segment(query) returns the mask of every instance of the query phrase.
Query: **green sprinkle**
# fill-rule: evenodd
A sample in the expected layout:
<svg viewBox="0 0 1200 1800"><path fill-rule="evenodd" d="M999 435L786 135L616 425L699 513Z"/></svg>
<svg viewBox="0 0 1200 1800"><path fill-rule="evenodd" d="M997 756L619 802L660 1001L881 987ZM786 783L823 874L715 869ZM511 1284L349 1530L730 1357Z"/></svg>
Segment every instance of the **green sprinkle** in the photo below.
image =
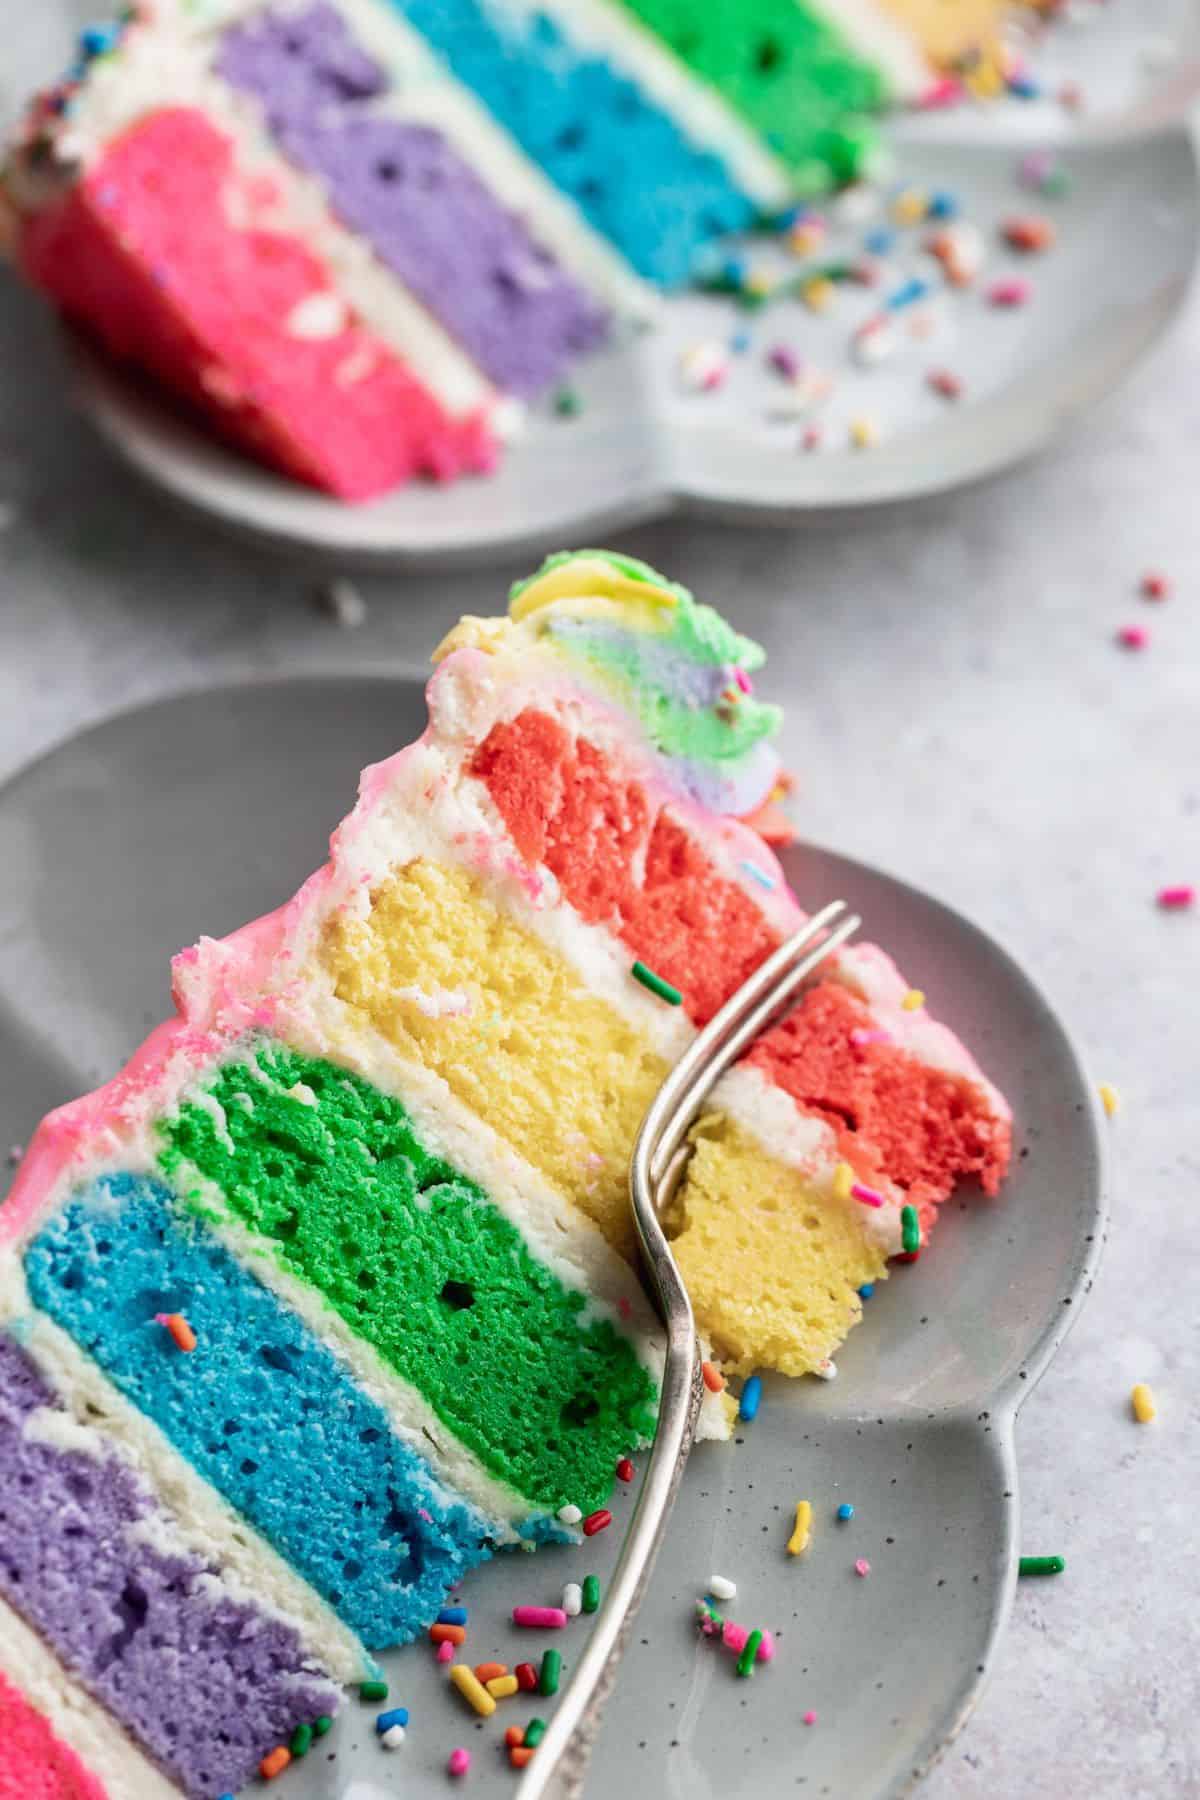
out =
<svg viewBox="0 0 1200 1800"><path fill-rule="evenodd" d="M577 416L582 410L582 401L578 393L570 387L564 387L555 394L553 402L554 413L558 416L564 418Z"/></svg>
<svg viewBox="0 0 1200 1800"><path fill-rule="evenodd" d="M598 1610L600 1602L600 1585L598 1577L594 1575L588 1575L582 1585L582 1611L587 1614L594 1613Z"/></svg>
<svg viewBox="0 0 1200 1800"><path fill-rule="evenodd" d="M1035 1577L1061 1574L1065 1568L1065 1558L1060 1555L1049 1555L1047 1556L1025 1556L1020 1558L1018 1572L1020 1577Z"/></svg>
<svg viewBox="0 0 1200 1800"><path fill-rule="evenodd" d="M902 1207L901 1212L902 1248L907 1255L917 1252L920 1247L920 1225L916 1208L910 1204Z"/></svg>
<svg viewBox="0 0 1200 1800"><path fill-rule="evenodd" d="M314 1733L313 1727L305 1722L296 1727L289 1744L290 1753L293 1758L298 1759L306 1755L312 1744Z"/></svg>
<svg viewBox="0 0 1200 1800"><path fill-rule="evenodd" d="M547 1729L546 1722L538 1717L529 1721L525 1728L524 1737L524 1747L533 1748L537 1746L544 1736Z"/></svg>
<svg viewBox="0 0 1200 1800"><path fill-rule="evenodd" d="M547 1649L544 1653L541 1664L538 1691L543 1695L552 1695L558 1691L561 1668L561 1655L557 1650Z"/></svg>
<svg viewBox="0 0 1200 1800"><path fill-rule="evenodd" d="M375 1679L362 1682L359 1687L359 1698L366 1702L373 1702L385 1700L388 1696L389 1690L387 1682L382 1680Z"/></svg>
<svg viewBox="0 0 1200 1800"><path fill-rule="evenodd" d="M680 1005L682 998L681 993L639 960L635 960L632 966L632 975L639 982L671 1005Z"/></svg>
<svg viewBox="0 0 1200 1800"><path fill-rule="evenodd" d="M750 1634L738 1659L737 1666L737 1674L741 1677L749 1677L753 1675L758 1651L763 1635L761 1630L755 1629Z"/></svg>
<svg viewBox="0 0 1200 1800"><path fill-rule="evenodd" d="M321 1715L313 1722L313 1732L315 1737L320 1738L324 1736L332 1729L333 1719L327 1715Z"/></svg>

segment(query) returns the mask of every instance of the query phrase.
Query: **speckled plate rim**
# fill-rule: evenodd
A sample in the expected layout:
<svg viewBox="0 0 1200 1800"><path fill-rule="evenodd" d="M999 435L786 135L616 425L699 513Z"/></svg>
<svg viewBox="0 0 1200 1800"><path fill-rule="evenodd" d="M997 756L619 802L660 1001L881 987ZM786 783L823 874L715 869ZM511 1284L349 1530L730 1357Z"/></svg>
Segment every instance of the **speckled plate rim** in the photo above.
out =
<svg viewBox="0 0 1200 1800"><path fill-rule="evenodd" d="M914 896L922 907L966 930L997 960L1007 979L1022 988L1052 1032L1078 1092L1090 1161L1087 1184L1088 1208L1078 1212L1072 1252L1061 1283L1073 1304L1056 1304L1035 1331L1012 1373L959 1405L941 1409L940 1419L970 1424L1015 1500L1004 1516L1002 1534L993 1551L989 1615L979 1648L979 1662L967 1667L919 1742L908 1771L878 1790L874 1800L901 1800L912 1793L955 1741L987 1686L1011 1612L1016 1588L1019 1547L1019 1469L1014 1431L1021 1406L1040 1380L1075 1323L1093 1283L1106 1243L1109 1212L1106 1145L1101 1104L1076 1043L1051 1000L1002 941L953 907L886 868L805 839L802 849L856 875ZM76 733L67 733L12 771L0 784L0 808L70 744L78 747L136 715L168 711L179 701L212 700L231 692L251 694L291 688L314 691L334 683L424 687L424 678L402 668L387 676L366 667L334 673L286 673L180 685L161 695L107 711ZM981 1399L987 1402L991 1437L984 1437L978 1411Z"/></svg>

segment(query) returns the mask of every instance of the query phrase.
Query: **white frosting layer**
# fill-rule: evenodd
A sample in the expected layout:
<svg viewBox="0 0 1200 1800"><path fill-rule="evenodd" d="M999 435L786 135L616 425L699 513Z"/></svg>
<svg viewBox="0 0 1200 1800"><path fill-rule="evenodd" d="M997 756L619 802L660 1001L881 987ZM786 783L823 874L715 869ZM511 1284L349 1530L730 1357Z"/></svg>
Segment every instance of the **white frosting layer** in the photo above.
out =
<svg viewBox="0 0 1200 1800"><path fill-rule="evenodd" d="M19 1324L18 1341L43 1372L67 1410L34 1413L27 1428L34 1437L101 1458L112 1451L124 1458L152 1491L161 1510L134 1528L143 1536L150 1535L166 1553L195 1553L221 1570L221 1584L231 1597L287 1624L297 1634L314 1664L345 1684L360 1679L374 1666L371 1657L337 1616L252 1527L203 1480L151 1420L132 1405L56 1323L32 1306L20 1266L13 1257L0 1273L0 1322Z"/></svg>
<svg viewBox="0 0 1200 1800"><path fill-rule="evenodd" d="M179 1800L182 1792L128 1739L112 1717L79 1686L75 1684L39 1636L4 1601L0 1599L0 1671L47 1720L58 1738L75 1752L90 1772L102 1783L111 1800Z"/></svg>

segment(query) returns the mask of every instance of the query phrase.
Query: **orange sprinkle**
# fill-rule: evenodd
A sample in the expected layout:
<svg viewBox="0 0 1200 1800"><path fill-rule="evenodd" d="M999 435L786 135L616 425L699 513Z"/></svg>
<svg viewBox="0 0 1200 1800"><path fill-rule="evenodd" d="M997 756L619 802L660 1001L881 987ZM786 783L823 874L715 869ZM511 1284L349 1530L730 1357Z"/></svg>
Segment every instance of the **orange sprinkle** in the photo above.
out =
<svg viewBox="0 0 1200 1800"><path fill-rule="evenodd" d="M475 1666L474 1672L477 1679L485 1685L490 1680L505 1676L509 1673L508 1666L502 1663L494 1662L485 1662Z"/></svg>
<svg viewBox="0 0 1200 1800"><path fill-rule="evenodd" d="M504 1740L506 1745L510 1750L521 1747L524 1742L524 1728L515 1725L506 1728Z"/></svg>
<svg viewBox="0 0 1200 1800"><path fill-rule="evenodd" d="M535 1753L533 1748L522 1745L510 1749L509 1754L512 1766L519 1769L526 1766Z"/></svg>
<svg viewBox="0 0 1200 1800"><path fill-rule="evenodd" d="M291 1753L287 1747L281 1745L270 1751L260 1762L260 1773L264 1780L270 1780L282 1773L292 1760Z"/></svg>
<svg viewBox="0 0 1200 1800"><path fill-rule="evenodd" d="M706 1360L702 1364L702 1374L705 1386L710 1392L719 1393L723 1391L726 1385L725 1379L712 1362Z"/></svg>
<svg viewBox="0 0 1200 1800"><path fill-rule="evenodd" d="M449 1643L460 1646L466 1639L466 1627L450 1624L434 1624L429 1630L430 1641L436 1644Z"/></svg>
<svg viewBox="0 0 1200 1800"><path fill-rule="evenodd" d="M157 1315L157 1321L165 1327L180 1351L187 1353L193 1352L197 1344L197 1337L187 1320L181 1313Z"/></svg>

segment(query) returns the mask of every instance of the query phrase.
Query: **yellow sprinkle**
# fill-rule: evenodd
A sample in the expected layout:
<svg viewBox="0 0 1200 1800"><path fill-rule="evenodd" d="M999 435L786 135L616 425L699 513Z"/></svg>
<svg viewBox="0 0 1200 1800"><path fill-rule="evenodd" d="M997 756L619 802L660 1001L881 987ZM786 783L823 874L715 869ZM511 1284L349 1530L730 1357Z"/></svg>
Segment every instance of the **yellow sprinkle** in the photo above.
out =
<svg viewBox="0 0 1200 1800"><path fill-rule="evenodd" d="M509 1698L519 1690L519 1683L516 1676L510 1674L502 1677L494 1677L485 1684L487 1693L497 1700Z"/></svg>
<svg viewBox="0 0 1200 1800"><path fill-rule="evenodd" d="M1098 1092L1106 1115L1110 1118L1116 1115L1120 1104L1119 1094L1115 1087L1105 1081L1099 1084Z"/></svg>
<svg viewBox="0 0 1200 1800"><path fill-rule="evenodd" d="M828 310L837 292L832 281L824 277L817 277L805 283L801 291L801 297L810 310L817 313L822 313Z"/></svg>
<svg viewBox="0 0 1200 1800"><path fill-rule="evenodd" d="M970 92L977 98L994 98L1002 91L1004 84L1004 76L1002 70L991 63L983 63L967 74L966 81Z"/></svg>
<svg viewBox="0 0 1200 1800"><path fill-rule="evenodd" d="M918 190L908 189L897 196L893 206L893 219L901 225L910 225L919 223L926 218L928 210L928 197Z"/></svg>
<svg viewBox="0 0 1200 1800"><path fill-rule="evenodd" d="M485 1717L490 1716L496 1709L496 1701L478 1680L470 1666L460 1664L450 1666L449 1677L451 1682L478 1714Z"/></svg>
<svg viewBox="0 0 1200 1800"><path fill-rule="evenodd" d="M912 988L906 992L901 1001L902 1010L911 1011L919 1010L925 1006L926 1000L925 994L921 989Z"/></svg>
<svg viewBox="0 0 1200 1800"><path fill-rule="evenodd" d="M1153 1421L1156 1416L1156 1407L1152 1391L1147 1384L1139 1383L1133 1387L1131 1394L1131 1403L1134 1416L1138 1423L1143 1424Z"/></svg>
<svg viewBox="0 0 1200 1800"><path fill-rule="evenodd" d="M805 1500L796 1502L794 1530L786 1545L787 1554L794 1556L801 1554L808 1546L810 1539L812 1512L811 1504Z"/></svg>
<svg viewBox="0 0 1200 1800"><path fill-rule="evenodd" d="M875 446L879 441L879 430L875 421L868 417L859 417L850 422L849 436L852 447L858 449L867 449Z"/></svg>
<svg viewBox="0 0 1200 1800"><path fill-rule="evenodd" d="M821 248L825 237L824 228L808 223L802 223L793 228L789 236L789 248L794 254L802 256L814 253Z"/></svg>
<svg viewBox="0 0 1200 1800"><path fill-rule="evenodd" d="M833 1197L839 1201L844 1201L850 1198L855 1177L851 1165L843 1161L838 1163L835 1168L832 1187Z"/></svg>
<svg viewBox="0 0 1200 1800"><path fill-rule="evenodd" d="M743 283L743 291L758 296L768 296L772 290L772 284L770 279L765 273L757 272L748 276Z"/></svg>

